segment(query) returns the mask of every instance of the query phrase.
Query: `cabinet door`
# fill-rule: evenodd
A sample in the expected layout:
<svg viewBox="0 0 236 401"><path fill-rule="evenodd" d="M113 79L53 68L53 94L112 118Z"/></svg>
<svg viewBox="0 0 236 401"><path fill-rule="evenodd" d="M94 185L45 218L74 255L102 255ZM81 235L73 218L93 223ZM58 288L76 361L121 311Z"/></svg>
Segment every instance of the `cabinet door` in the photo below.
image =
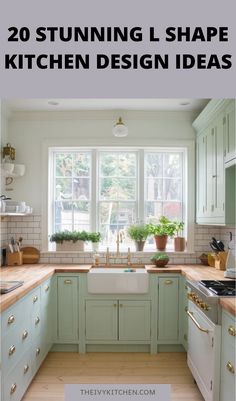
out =
<svg viewBox="0 0 236 401"><path fill-rule="evenodd" d="M118 334L118 326L117 322L118 316L118 304L117 300L86 300L86 340L117 340Z"/></svg>
<svg viewBox="0 0 236 401"><path fill-rule="evenodd" d="M224 155L226 160L229 159L231 154L235 154L235 150L236 146L235 140L235 100L232 100L226 109L223 122L224 126Z"/></svg>
<svg viewBox="0 0 236 401"><path fill-rule="evenodd" d="M63 276L57 278L57 299L58 317L57 326L58 336L58 340L65 341L74 341L78 340L78 286L77 277L69 276L71 277L61 277Z"/></svg>
<svg viewBox="0 0 236 401"><path fill-rule="evenodd" d="M163 341L167 341L167 343L173 343L178 342L179 332L179 304L178 300L179 284L179 279L175 277L165 277L159 279L159 285L158 308L158 340Z"/></svg>
<svg viewBox="0 0 236 401"><path fill-rule="evenodd" d="M123 301L119 300L119 340L123 340L138 341L150 340L150 301Z"/></svg>
<svg viewBox="0 0 236 401"><path fill-rule="evenodd" d="M187 352L188 344L188 318L187 314L188 302L187 293L188 293L187 289L186 280L182 278L182 315L182 325L183 329L182 333L183 339L182 337L182 342L185 349Z"/></svg>
<svg viewBox="0 0 236 401"><path fill-rule="evenodd" d="M231 401L235 400L236 394L235 371L236 371L235 356L236 358L235 347L236 323L234 318L223 311L222 318L222 334L221 357L221 369L220 392L220 401Z"/></svg>
<svg viewBox="0 0 236 401"><path fill-rule="evenodd" d="M197 156L196 154L197 163L197 214L196 219L197 217L197 223L200 217L201 218L205 216L207 210L206 209L207 204L206 197L206 191L207 183L206 181L207 177L206 160L207 160L206 156L207 146L206 137L205 133L204 133L197 138Z"/></svg>

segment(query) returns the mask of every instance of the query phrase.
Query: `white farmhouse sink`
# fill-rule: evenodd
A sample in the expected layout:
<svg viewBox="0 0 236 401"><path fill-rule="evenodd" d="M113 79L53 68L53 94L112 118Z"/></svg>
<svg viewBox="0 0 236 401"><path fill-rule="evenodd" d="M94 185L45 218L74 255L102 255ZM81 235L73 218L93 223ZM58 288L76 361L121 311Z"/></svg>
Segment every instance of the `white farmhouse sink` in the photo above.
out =
<svg viewBox="0 0 236 401"><path fill-rule="evenodd" d="M149 277L147 271L143 268L139 268L132 272L126 271L130 269L129 267L125 268L92 268L87 275L88 292L96 294L142 294L148 292L149 284Z"/></svg>

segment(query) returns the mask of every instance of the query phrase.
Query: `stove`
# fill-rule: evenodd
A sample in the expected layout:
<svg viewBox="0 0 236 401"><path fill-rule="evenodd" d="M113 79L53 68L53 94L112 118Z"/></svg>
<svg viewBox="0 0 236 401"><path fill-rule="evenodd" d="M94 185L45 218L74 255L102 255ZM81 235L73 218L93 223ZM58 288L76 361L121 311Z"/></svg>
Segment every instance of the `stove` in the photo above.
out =
<svg viewBox="0 0 236 401"><path fill-rule="evenodd" d="M220 323L221 316L219 302L219 298L224 297L236 297L236 280L203 280L201 281L187 281L188 291L188 299L192 302L202 311L204 315L208 317L213 323L218 324Z"/></svg>

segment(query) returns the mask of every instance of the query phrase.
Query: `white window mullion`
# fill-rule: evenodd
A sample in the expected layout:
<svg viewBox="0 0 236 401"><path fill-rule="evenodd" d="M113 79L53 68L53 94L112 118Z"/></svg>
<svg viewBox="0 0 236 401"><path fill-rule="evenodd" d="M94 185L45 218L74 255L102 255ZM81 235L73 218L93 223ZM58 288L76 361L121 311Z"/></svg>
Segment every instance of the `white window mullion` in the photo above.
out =
<svg viewBox="0 0 236 401"><path fill-rule="evenodd" d="M96 231L98 231L98 190L99 184L98 163L98 154L97 150L93 149L92 151L91 158L91 173L90 188L91 194L90 209L90 220L91 230L95 232Z"/></svg>
<svg viewBox="0 0 236 401"><path fill-rule="evenodd" d="M144 150L140 149L138 153L138 175L137 179L138 187L137 195L138 219L139 221L144 222L145 216L145 186L144 167L145 160L144 155Z"/></svg>

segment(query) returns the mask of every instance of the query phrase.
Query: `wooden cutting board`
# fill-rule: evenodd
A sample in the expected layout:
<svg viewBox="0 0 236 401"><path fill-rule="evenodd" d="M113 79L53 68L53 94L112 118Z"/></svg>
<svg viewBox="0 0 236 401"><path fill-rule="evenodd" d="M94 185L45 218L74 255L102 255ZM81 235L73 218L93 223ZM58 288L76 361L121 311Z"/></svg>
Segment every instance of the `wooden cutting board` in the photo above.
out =
<svg viewBox="0 0 236 401"><path fill-rule="evenodd" d="M23 264L33 264L38 263L40 256L40 252L37 248L31 247L22 247L21 250L23 253Z"/></svg>

